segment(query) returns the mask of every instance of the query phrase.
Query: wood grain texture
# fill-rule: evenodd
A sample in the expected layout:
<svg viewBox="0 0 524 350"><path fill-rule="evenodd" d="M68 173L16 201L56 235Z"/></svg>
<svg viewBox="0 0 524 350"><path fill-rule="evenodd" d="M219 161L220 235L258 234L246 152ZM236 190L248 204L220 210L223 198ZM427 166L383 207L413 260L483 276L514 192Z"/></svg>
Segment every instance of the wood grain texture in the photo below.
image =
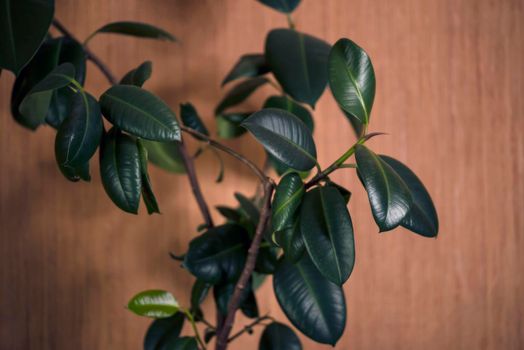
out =
<svg viewBox="0 0 524 350"><path fill-rule="evenodd" d="M424 239L400 230L378 235L365 195L352 170L339 171L334 178L354 191L351 208L356 232L357 261L353 275L345 287L348 304L348 328L336 349L524 349L524 238L524 142L521 134L524 128L524 3L520 0L352 0L304 0L294 15L298 28L333 42L340 37L349 37L365 48L373 59L377 78L377 93L370 129L391 134L371 141L372 148L406 162L420 175L434 197L442 221L439 239ZM0 339L1 349L139 349L148 321L134 316L123 307L135 292L151 288L169 288L185 304L192 278L167 256L167 251L182 252L202 221L185 178L154 169L151 174L163 215L148 217L143 209L138 217L120 212L104 194L95 164L91 184L72 184L63 179L55 166L53 154L54 131L43 127L34 134L15 124L7 110L13 77L4 71L0 79ZM145 85L172 105L191 100L212 126L212 110L222 94L219 82L240 54L261 51L266 31L286 24L284 17L252 0L111 0L73 1L57 0L58 17L81 38L108 21L129 19L155 23L175 33L182 41L176 45L104 35L95 38L90 46L120 75L148 58L154 62L153 78ZM353 142L353 134L327 92L314 111L318 126L315 133L321 164L327 165ZM208 154L196 164L210 204L234 204L234 191L252 192L256 181L247 170L228 158L225 182L220 185L213 183L219 165ZM282 318L269 281L258 293L263 311ZM227 144L261 162L263 152L248 135ZM87 86L97 97L108 85L92 65ZM254 349L260 332L233 342L232 349ZM256 106L271 90L259 92L247 105ZM329 349L306 340L305 349ZM213 307L210 300L204 306L210 311Z"/></svg>

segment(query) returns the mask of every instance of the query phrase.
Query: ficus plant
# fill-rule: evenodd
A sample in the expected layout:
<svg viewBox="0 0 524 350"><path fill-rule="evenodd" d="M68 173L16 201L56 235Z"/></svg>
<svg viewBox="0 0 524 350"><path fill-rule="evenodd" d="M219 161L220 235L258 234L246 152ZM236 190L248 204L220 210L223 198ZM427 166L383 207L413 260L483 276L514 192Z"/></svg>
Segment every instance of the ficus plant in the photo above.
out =
<svg viewBox="0 0 524 350"><path fill-rule="evenodd" d="M346 324L346 307L343 285L348 281L355 263L354 229L348 208L351 192L342 185L331 180L330 175L343 168L353 168L367 193L373 217L381 233L401 226L421 236L436 237L438 232L437 213L427 190L419 179L405 164L389 156L376 154L369 148L368 141L379 133L369 131L376 86L375 74L369 55L353 41L343 38L332 44L296 29L291 16L301 0L257 0L263 4L286 15L289 28L272 29L267 35L263 52L247 54L239 58L221 84L231 86L215 109L217 136L213 136L191 102L180 105L179 114L152 92L143 87L152 73L151 61L138 65L120 79L116 79L107 66L88 47L89 42L104 34L117 34L176 42L176 37L153 25L135 22L112 22L98 29L81 42L55 18L53 0L0 0L0 67L16 75L11 97L11 112L15 121L33 131L44 125L57 129L54 146L58 170L70 181L90 181L90 165L97 150L102 185L109 198L120 210L137 215L141 197L149 214L161 213L147 169L150 163L172 173L187 175L203 219L185 253L171 257L182 262L180 266L195 277L189 305L180 305L169 291L149 290L138 293L128 303L129 311L154 319L145 336L144 349L206 349L213 340L217 350L226 349L230 343L256 326L265 327L258 343L259 349L302 349L301 342L292 328L268 315L260 315L255 292L267 276L272 276L275 296L291 324L307 337L319 343L335 345L342 335ZM235 193L238 207L217 206L216 210L224 217L221 223L214 222L198 180L194 162L201 153L210 150L222 164L216 181L220 182L225 174L220 154L229 154L251 170L259 181L252 195ZM341 111L340 123L350 122L357 139L327 167L319 165L313 134L315 105L328 86ZM247 132L266 149L266 159L263 169L219 140L239 137ZM85 89L86 61L91 61L107 78L109 86L98 98ZM263 85L272 85L276 90L258 110L242 110L237 107ZM210 293L216 305L216 321L210 321L200 306ZM232 329L238 309L253 321L233 335ZM191 151L185 142L186 137L197 139L198 148ZM191 335L181 335L184 322L190 322Z"/></svg>

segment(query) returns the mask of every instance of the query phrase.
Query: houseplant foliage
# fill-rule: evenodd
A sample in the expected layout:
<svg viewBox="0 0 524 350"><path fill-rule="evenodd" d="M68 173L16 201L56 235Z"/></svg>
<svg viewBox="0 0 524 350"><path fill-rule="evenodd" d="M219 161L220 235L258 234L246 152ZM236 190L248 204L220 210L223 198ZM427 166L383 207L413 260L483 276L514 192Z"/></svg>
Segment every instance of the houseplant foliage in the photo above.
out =
<svg viewBox="0 0 524 350"><path fill-rule="evenodd" d="M352 40L344 38L331 45L323 40L295 29L291 15L301 0L258 0L261 4L287 15L289 27L271 30L267 35L263 52L243 54L222 81L229 88L215 110L217 140L191 103L181 104L179 114L152 92L143 87L152 74L152 62L131 63L129 72L118 80L88 46L88 42L106 34L118 34L174 42L177 38L161 28L139 22L112 22L95 31L82 43L54 17L54 0L0 0L0 68L16 75L11 97L11 114L18 123L32 131L46 125L56 129L55 152L58 169L69 181L90 181L90 166L97 152L102 184L109 198L123 211L136 215L142 199L149 214L161 213L161 205L155 198L153 182L148 173L148 166L152 164L174 174L186 174L203 218L185 253L172 259L182 260L182 267L195 277L190 305L180 305L170 291L152 290L140 292L129 301L128 308L136 314L154 319L145 336L144 349L205 349L213 340L217 349L224 349L233 341L256 326L265 326L259 342L259 349L302 349L301 342L291 327L259 312L255 290L267 276L272 275L275 295L283 311L294 328L316 342L335 345L345 331L346 307L343 286L351 276L355 261L354 229L348 207L351 191L330 180L331 173L343 168L354 168L368 195L371 211L380 233L401 226L421 236L437 237L438 218L430 196L421 181L405 164L391 157L377 154L370 149L367 142L379 133L368 133L376 86L375 76L370 56ZM196 175L195 160L204 150L213 152L221 164L217 182L223 178L224 172L220 154L229 154L249 168L260 182L254 195L235 194L238 207L217 206L224 222L214 224ZM324 167L317 162L313 114L315 105L328 86L341 110L341 123L349 121L355 130L356 140L330 166ZM248 132L265 148L267 159L264 169L220 142L218 138L237 138ZM94 96L84 88L87 61L92 61L108 79L109 86L101 96ZM241 110L242 104L258 87L272 85L276 90L258 110ZM210 322L199 305L210 296L216 303L216 322ZM230 334L238 310L254 320L238 333ZM184 141L185 136L195 138L201 144L195 153L191 153ZM185 322L191 323L192 335L180 335ZM274 168L275 179L268 176L269 168Z"/></svg>

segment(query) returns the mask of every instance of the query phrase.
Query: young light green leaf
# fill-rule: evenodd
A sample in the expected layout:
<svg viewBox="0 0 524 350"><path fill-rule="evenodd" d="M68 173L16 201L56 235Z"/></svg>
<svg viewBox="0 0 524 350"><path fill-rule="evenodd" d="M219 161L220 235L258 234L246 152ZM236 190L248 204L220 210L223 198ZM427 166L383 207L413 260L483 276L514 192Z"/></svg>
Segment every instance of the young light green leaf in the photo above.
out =
<svg viewBox="0 0 524 350"><path fill-rule="evenodd" d="M209 132L199 115L197 111L194 106L190 103L184 103L180 105L180 113L182 121L184 125L205 135L209 136Z"/></svg>
<svg viewBox="0 0 524 350"><path fill-rule="evenodd" d="M297 173L291 172L283 177L280 181L276 189L272 205L272 220L271 220L273 232L280 231L292 227L296 219L297 210L298 210L301 204L303 196L305 192L305 188L301 178Z"/></svg>
<svg viewBox="0 0 524 350"><path fill-rule="evenodd" d="M130 71L121 79L120 84L123 85L132 85L142 87L145 82L151 77L152 73L152 65L151 61L145 61L140 65L136 68Z"/></svg>
<svg viewBox="0 0 524 350"><path fill-rule="evenodd" d="M241 103L245 100L255 91L260 87L267 83L269 81L263 77L255 77L241 82L233 87L226 95L221 101L215 110L215 115L219 115L227 109L237 105Z"/></svg>
<svg viewBox="0 0 524 350"><path fill-rule="evenodd" d="M398 226L408 214L414 201L407 186L400 176L395 172L391 166L369 149L362 145L357 145L355 155L358 168L358 174L367 192L374 218L381 232L390 230Z"/></svg>
<svg viewBox="0 0 524 350"><path fill-rule="evenodd" d="M179 309L179 304L171 293L161 290L147 290L136 295L129 301L128 306L129 310L140 316L144 316L154 318L166 318L174 315Z"/></svg>
<svg viewBox="0 0 524 350"><path fill-rule="evenodd" d="M163 350L167 348L180 337L185 318L184 313L178 312L174 315L167 318L157 319L153 321L147 331L144 341L144 350Z"/></svg>
<svg viewBox="0 0 524 350"><path fill-rule="evenodd" d="M178 141L181 139L179 126L176 120L176 116L165 103L161 99L149 92L136 86L126 85L116 85L108 89L100 98L100 103L103 115L113 124L123 130L142 138L155 141Z"/></svg>
<svg viewBox="0 0 524 350"><path fill-rule="evenodd" d="M250 78L259 76L268 73L270 70L265 60L265 56L262 54L246 54L241 57L235 65L222 82L222 86L234 80L241 78Z"/></svg>
<svg viewBox="0 0 524 350"><path fill-rule="evenodd" d="M273 322L267 326L261 336L259 346L259 350L302 350L302 346L300 340L291 328L281 323Z"/></svg>
<svg viewBox="0 0 524 350"><path fill-rule="evenodd" d="M257 0L263 4L283 13L289 14L289 13L293 12L300 3L300 0Z"/></svg>
<svg viewBox="0 0 524 350"><path fill-rule="evenodd" d="M0 67L12 71L17 77L23 67L28 63L35 54L45 38L54 16L54 0L0 0L0 44Z"/></svg>
<svg viewBox="0 0 524 350"><path fill-rule="evenodd" d="M310 338L319 343L335 345L343 333L346 322L346 305L343 291L341 287L326 279L317 269L308 256L304 255L302 259L295 264L283 259L279 263L273 279L274 292L281 307L288 318L297 329Z"/></svg>
<svg viewBox="0 0 524 350"><path fill-rule="evenodd" d="M140 164L140 168L142 187L142 197L146 206L147 210L150 215L154 213L160 213L159 207L155 196L152 187L147 167L148 161L148 155L147 150L142 143L140 139L137 140L137 145L139 153Z"/></svg>
<svg viewBox="0 0 524 350"><path fill-rule="evenodd" d="M413 204L409 212L400 225L414 232L426 237L436 237L438 233L439 225L437 212L428 191L418 177L405 165L392 157L381 155L380 154L380 158L383 160L400 176L407 186L413 199Z"/></svg>
<svg viewBox="0 0 524 350"><path fill-rule="evenodd" d="M366 52L360 47L349 39L341 39L332 47L329 57L329 82L331 90L336 100L342 109L358 120L361 124L368 124L371 110L373 104L375 93L375 79L374 70L370 59Z"/></svg>
<svg viewBox="0 0 524 350"><path fill-rule="evenodd" d="M165 142L160 142L144 140L142 138L141 143L147 149L149 161L155 165L167 171L174 173L181 174L185 173L185 167L182 159L177 141Z"/></svg>
<svg viewBox="0 0 524 350"><path fill-rule="evenodd" d="M322 94L327 84L327 65L330 45L323 41L312 36L290 29L275 29L268 34L265 45L265 53L266 59L273 73L285 92L299 102L306 103L314 108L318 99Z"/></svg>
<svg viewBox="0 0 524 350"><path fill-rule="evenodd" d="M96 35L100 33L118 34L144 38L161 40L175 42L176 38L168 32L158 27L145 23L125 21L121 21L119 22L114 22L104 25L89 36L85 41L85 45Z"/></svg>
<svg viewBox="0 0 524 350"><path fill-rule="evenodd" d="M311 259L320 272L328 279L338 285L342 285L349 277L353 269L355 260L355 252L352 222L343 197L336 188L329 186L324 187L317 187L305 194L300 213L300 227L307 250Z"/></svg>
<svg viewBox="0 0 524 350"><path fill-rule="evenodd" d="M142 186L141 181L139 152L136 143L130 136L123 134L114 127L103 138L100 153L100 169L102 182L106 192L113 202L120 208L125 211L133 214L137 214L139 205Z"/></svg>
<svg viewBox="0 0 524 350"><path fill-rule="evenodd" d="M292 114L282 110L269 108L255 113L245 120L241 125L250 131L260 143L264 146L266 150L276 158L291 168L301 171L309 170L316 165L316 148L310 131L302 121Z"/></svg>

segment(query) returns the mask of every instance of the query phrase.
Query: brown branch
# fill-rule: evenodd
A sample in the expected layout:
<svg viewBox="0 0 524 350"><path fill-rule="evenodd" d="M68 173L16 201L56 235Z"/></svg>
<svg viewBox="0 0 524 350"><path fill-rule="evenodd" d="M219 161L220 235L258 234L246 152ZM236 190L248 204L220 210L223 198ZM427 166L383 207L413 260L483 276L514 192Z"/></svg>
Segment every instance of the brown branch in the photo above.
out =
<svg viewBox="0 0 524 350"><path fill-rule="evenodd" d="M225 350L227 347L229 335L233 326L236 312L240 306L241 298L248 284L254 269L260 246L269 216L271 212L271 198L274 188L274 184L266 178L264 182L264 201L254 238L248 251L248 255L245 266L235 287L235 289L228 305L228 310L222 329L217 333L216 350Z"/></svg>
<svg viewBox="0 0 524 350"><path fill-rule="evenodd" d="M105 76L111 85L116 85L117 81L116 79L109 69L88 47L84 45L83 47L86 55L87 59L93 62ZM74 40L79 42L73 34L64 26L63 26L61 22L54 18L52 23L55 28L64 35Z"/></svg>

